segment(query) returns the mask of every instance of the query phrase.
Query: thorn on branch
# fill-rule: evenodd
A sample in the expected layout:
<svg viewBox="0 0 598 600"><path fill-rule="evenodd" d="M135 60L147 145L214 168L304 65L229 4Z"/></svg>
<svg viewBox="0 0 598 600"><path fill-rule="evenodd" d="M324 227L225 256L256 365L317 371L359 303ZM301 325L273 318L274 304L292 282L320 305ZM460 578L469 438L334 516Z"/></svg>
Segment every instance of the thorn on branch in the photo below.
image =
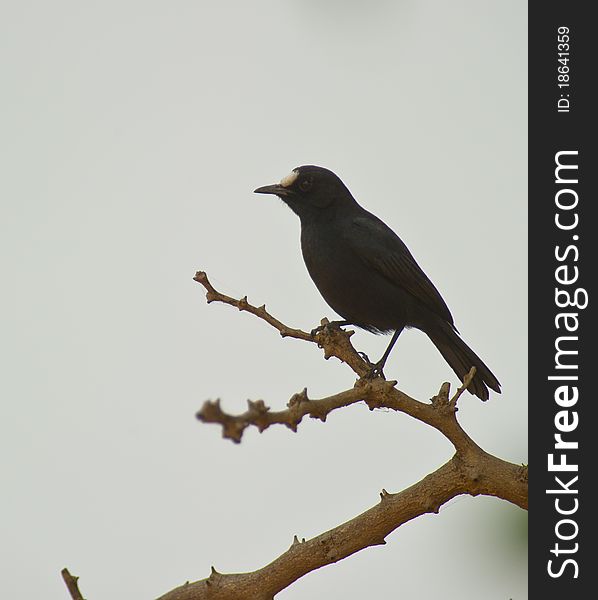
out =
<svg viewBox="0 0 598 600"><path fill-rule="evenodd" d="M301 393L296 393L292 396L286 406L290 408L300 404L303 402L308 402L309 400L307 394L307 388L304 388Z"/></svg>
<svg viewBox="0 0 598 600"><path fill-rule="evenodd" d="M269 425L267 418L264 418L271 409L261 400L253 401L248 398L247 403L248 403L247 418L257 427L259 432L262 433Z"/></svg>
<svg viewBox="0 0 598 600"><path fill-rule="evenodd" d="M438 502L434 502L431 498L426 507L426 512L435 514L439 514L440 506Z"/></svg>
<svg viewBox="0 0 598 600"><path fill-rule="evenodd" d="M304 543L305 543L305 538L302 538L300 541L299 538L298 539L297 535L294 535L292 544L291 545L289 549L291 549L295 547Z"/></svg>
<svg viewBox="0 0 598 600"><path fill-rule="evenodd" d="M449 405L450 383L444 382L441 386L438 394L431 399L432 404L437 408L441 407L445 407Z"/></svg>
<svg viewBox="0 0 598 600"><path fill-rule="evenodd" d="M375 541L370 545L373 546L382 545L386 545L386 542L384 538L380 538L382 539Z"/></svg>
<svg viewBox="0 0 598 600"><path fill-rule="evenodd" d="M310 413L311 418L320 420L322 422L326 422L328 413L330 411L328 411L322 407L313 407Z"/></svg>
<svg viewBox="0 0 598 600"><path fill-rule="evenodd" d="M380 493L380 497L381 501L382 502L386 500L392 495L383 488Z"/></svg>

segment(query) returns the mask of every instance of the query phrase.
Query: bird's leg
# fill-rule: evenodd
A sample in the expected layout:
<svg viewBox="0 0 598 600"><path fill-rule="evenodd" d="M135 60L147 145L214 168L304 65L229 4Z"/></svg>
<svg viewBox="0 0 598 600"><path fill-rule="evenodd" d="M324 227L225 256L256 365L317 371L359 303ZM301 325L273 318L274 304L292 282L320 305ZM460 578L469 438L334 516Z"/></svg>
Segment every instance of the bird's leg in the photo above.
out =
<svg viewBox="0 0 598 600"><path fill-rule="evenodd" d="M330 321L325 325L321 325L315 328L311 331L311 335L314 336L325 329L329 327L340 327L354 324L352 322L344 320L340 321Z"/></svg>
<svg viewBox="0 0 598 600"><path fill-rule="evenodd" d="M384 378L383 369L391 351L403 330L403 326L395 331L388 346L380 360L377 363L373 364L370 372L366 377L371 378L378 376Z"/></svg>

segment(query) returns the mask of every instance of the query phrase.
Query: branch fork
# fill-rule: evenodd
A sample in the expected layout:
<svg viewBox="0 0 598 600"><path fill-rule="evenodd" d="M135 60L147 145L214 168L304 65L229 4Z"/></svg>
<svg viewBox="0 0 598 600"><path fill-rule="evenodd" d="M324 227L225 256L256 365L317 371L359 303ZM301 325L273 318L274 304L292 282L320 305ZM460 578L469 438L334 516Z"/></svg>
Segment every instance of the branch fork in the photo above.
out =
<svg viewBox="0 0 598 600"><path fill-rule="evenodd" d="M286 325L269 313L264 304L258 307L251 304L246 297L236 299L221 293L212 286L205 272L199 270L193 278L205 288L207 303L221 302L254 315L276 329L282 337L289 337L316 344L323 350L325 359L335 357L348 365L358 377L353 387L328 397L317 399L309 399L306 388L290 397L285 410L273 411L261 400L248 400L247 411L238 415L227 414L221 407L220 400L206 401L196 415L201 422L221 425L223 437L240 444L246 428L255 427L260 433L274 425L283 425L295 432L305 415L324 422L332 411L363 401L371 409L384 408L404 413L438 430L454 445L455 453L449 461L410 487L397 493L390 493L382 489L376 504L358 516L312 539L294 537L290 547L271 563L253 572L230 574L219 573L213 566L208 578L179 586L157 600L273 600L276 594L309 572L342 559L367 547L385 544L386 536L406 522L426 513L438 513L442 505L452 498L462 494L496 496L527 510L527 466L510 463L489 454L477 445L462 428L457 419L457 402L476 374L473 367L451 397L449 383L443 383L438 392L429 402L418 401L396 387L398 382L369 377L371 365L356 351L350 340L354 332L329 325L327 318L322 320L322 329L314 334ZM77 586L77 579L64 569L63 577L73 600L83 600Z"/></svg>

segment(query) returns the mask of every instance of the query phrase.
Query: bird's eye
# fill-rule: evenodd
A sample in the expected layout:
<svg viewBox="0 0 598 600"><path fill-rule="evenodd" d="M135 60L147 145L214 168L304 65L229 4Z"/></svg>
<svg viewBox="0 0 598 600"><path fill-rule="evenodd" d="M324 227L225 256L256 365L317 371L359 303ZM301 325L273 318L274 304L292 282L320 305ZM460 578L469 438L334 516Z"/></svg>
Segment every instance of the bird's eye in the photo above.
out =
<svg viewBox="0 0 598 600"><path fill-rule="evenodd" d="M303 179L299 184L299 189L304 192L305 192L309 191L312 187L313 181L310 177L310 179Z"/></svg>

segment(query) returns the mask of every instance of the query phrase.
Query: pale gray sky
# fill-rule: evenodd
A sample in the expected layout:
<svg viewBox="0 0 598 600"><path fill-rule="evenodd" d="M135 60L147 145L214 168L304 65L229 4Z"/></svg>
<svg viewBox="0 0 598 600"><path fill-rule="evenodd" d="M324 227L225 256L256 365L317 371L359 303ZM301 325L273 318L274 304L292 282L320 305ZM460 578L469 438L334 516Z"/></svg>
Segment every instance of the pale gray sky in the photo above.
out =
<svg viewBox="0 0 598 600"><path fill-rule="evenodd" d="M290 546L293 536L311 538L374 505L381 488L398 492L447 461L452 448L438 433L405 416L356 406L331 416L326 424L305 421L297 435L283 429L247 433L240 447L221 439L219 428L198 423L193 415L205 399L220 397L226 410L243 411L247 398L259 398L278 410L305 385L314 398L350 387L355 380L346 366L324 361L315 346L285 339L252 317L223 306L205 304L203 290L191 277L201 267L222 291L262 303L287 324L309 330L331 313L308 277L299 252L299 221L278 199L251 194L255 187L277 181L297 164L319 164L337 171L360 202L396 230L443 294L466 341L491 365L505 391L484 404L466 394L459 415L468 432L487 450L516 463L527 459L527 204L527 6L516 0L409 1L271 0L209 2L204 1L2 2L0 22L1 296L0 542L1 598L61 600L68 596L58 574L65 565L78 576L86 598L151 599L184 582L208 576L211 564L224 573L261 567ZM526 554L514 546L507 531L517 528L522 511L488 498L459 498L434 515L415 520L388 537L387 543L309 575L279 595L281 600L384 597L416 599L521 600L526 597ZM409 331L402 336L385 372L410 394L425 400L455 376L423 333ZM359 331L353 338L360 349L377 358L389 340Z"/></svg>

